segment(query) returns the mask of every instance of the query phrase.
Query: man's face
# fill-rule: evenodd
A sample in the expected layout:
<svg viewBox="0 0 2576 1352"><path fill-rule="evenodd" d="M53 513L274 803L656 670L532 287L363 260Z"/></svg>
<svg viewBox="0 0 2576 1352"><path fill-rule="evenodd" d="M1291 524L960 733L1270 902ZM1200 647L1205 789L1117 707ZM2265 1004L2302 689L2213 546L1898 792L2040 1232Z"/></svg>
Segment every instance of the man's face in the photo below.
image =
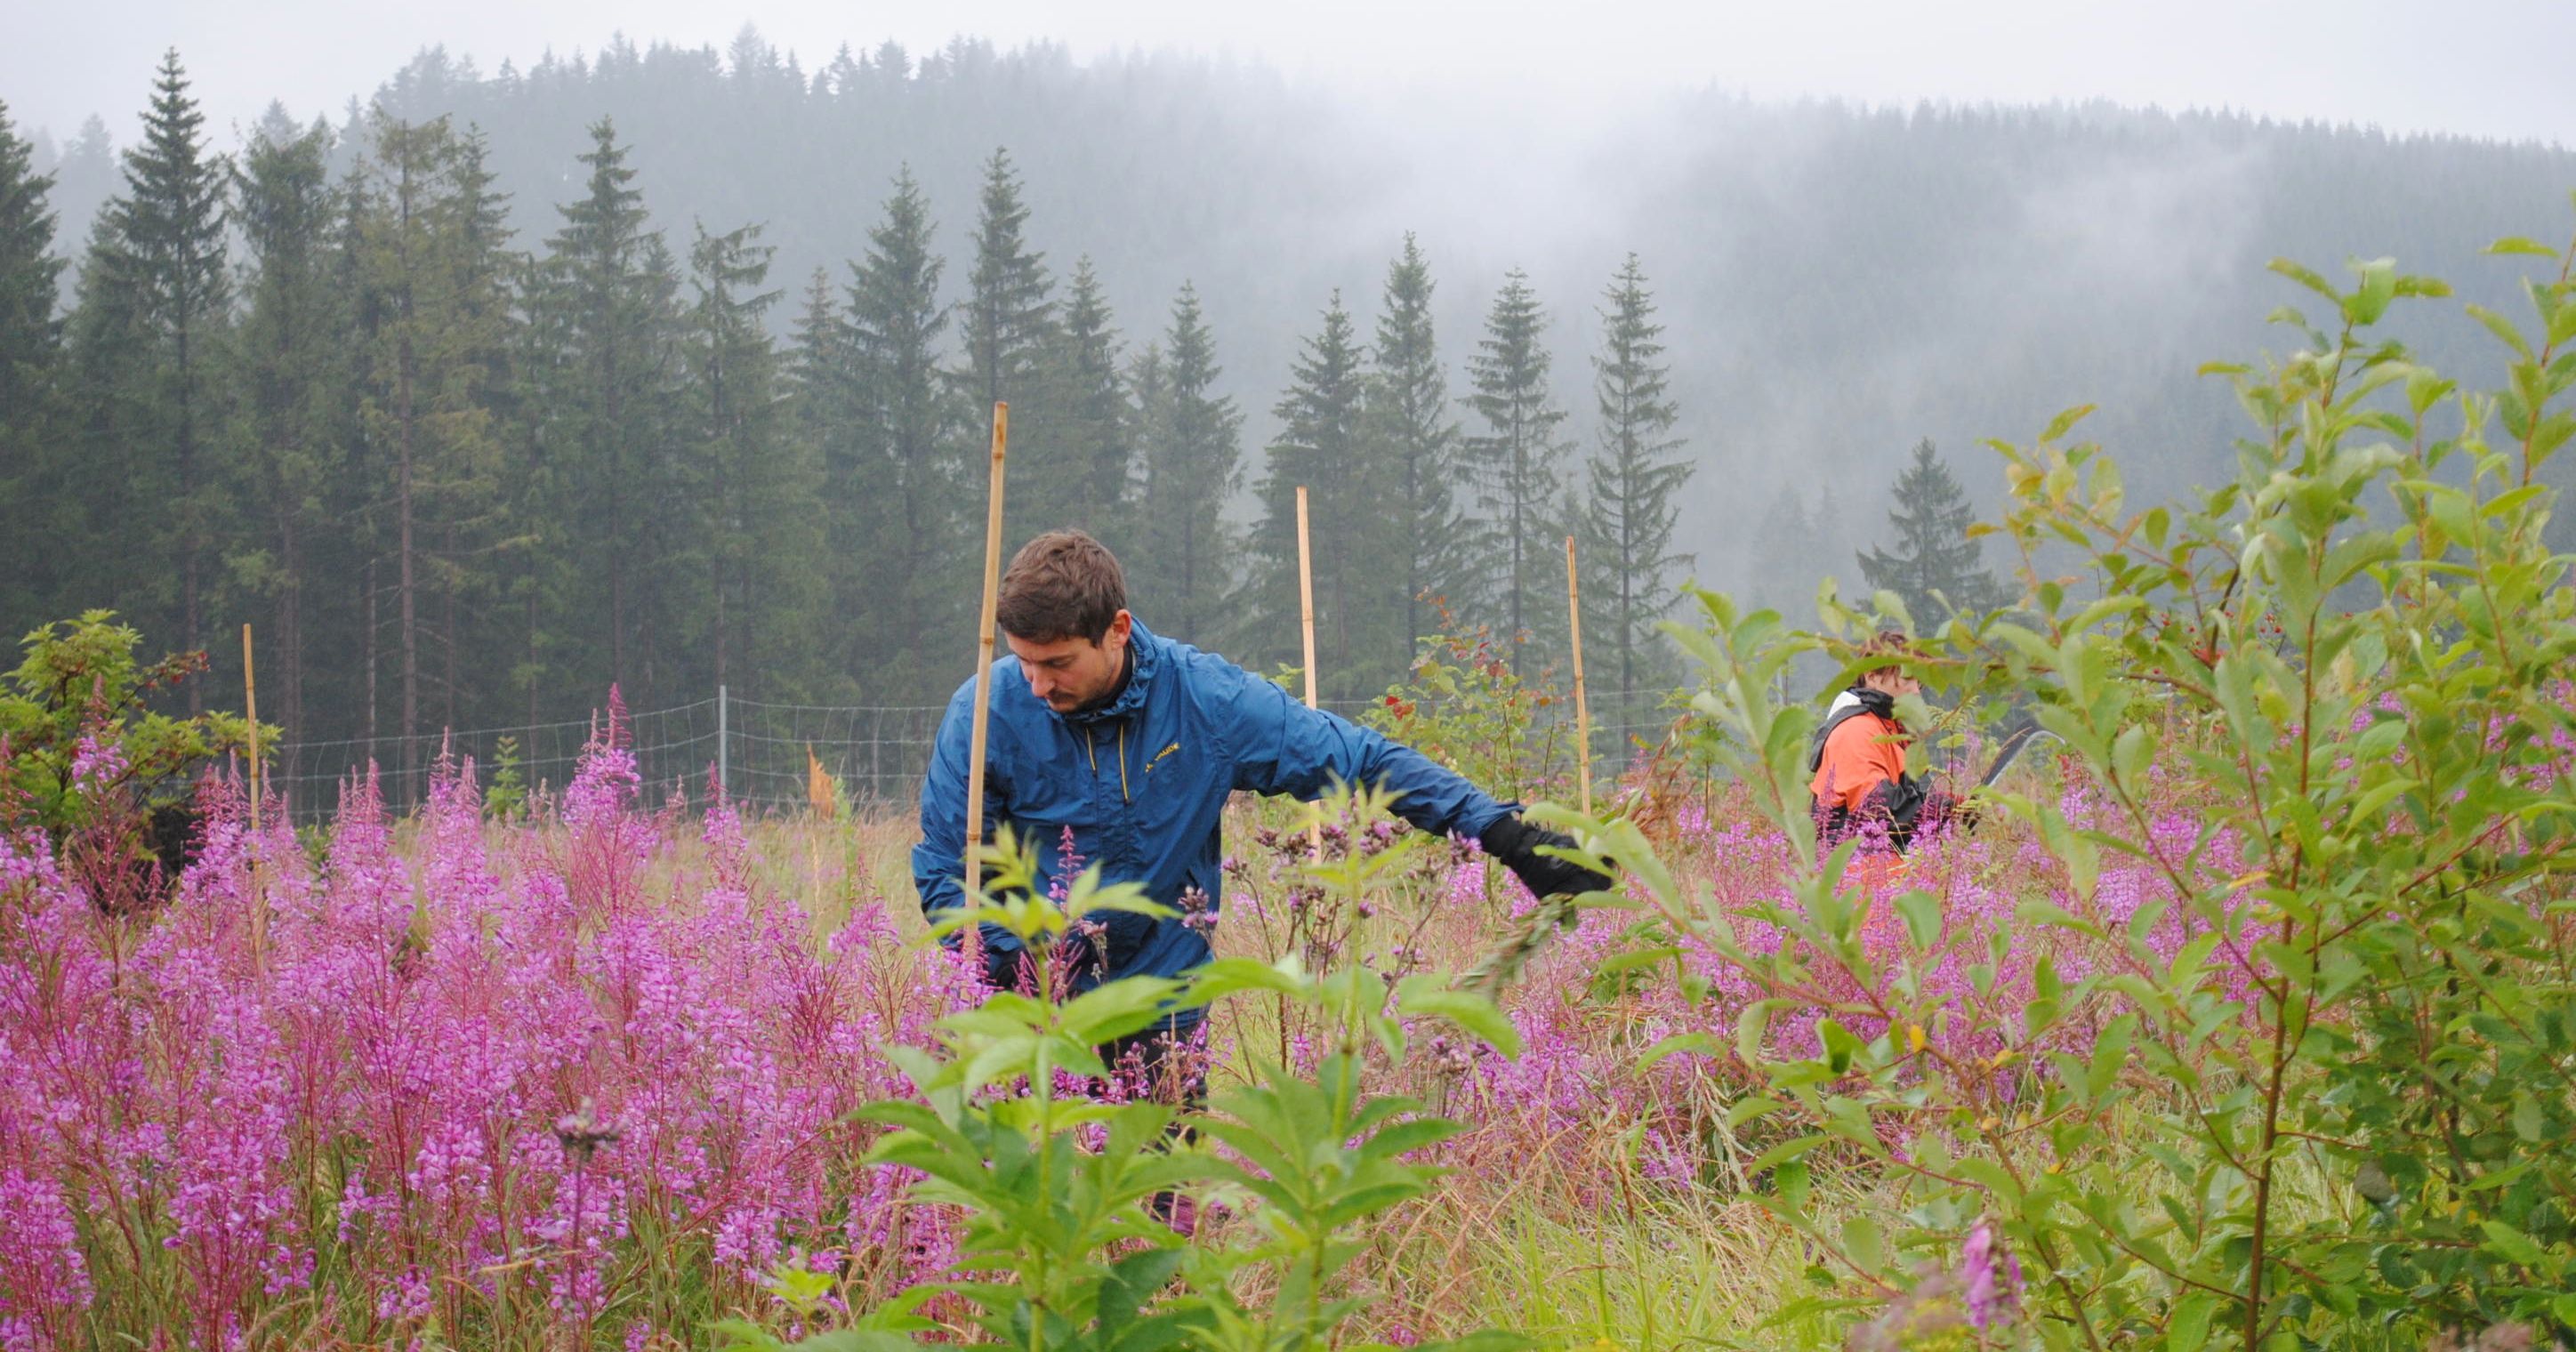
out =
<svg viewBox="0 0 2576 1352"><path fill-rule="evenodd" d="M1130 613L1121 609L1101 639L1067 638L1041 643L1004 633L1010 651L1017 657L1035 695L1058 713L1070 713L1107 695L1122 674L1132 623Z"/></svg>
<svg viewBox="0 0 2576 1352"><path fill-rule="evenodd" d="M1896 697L1919 694L1922 685L1918 679L1896 668L1866 674L1863 679L1865 687Z"/></svg>

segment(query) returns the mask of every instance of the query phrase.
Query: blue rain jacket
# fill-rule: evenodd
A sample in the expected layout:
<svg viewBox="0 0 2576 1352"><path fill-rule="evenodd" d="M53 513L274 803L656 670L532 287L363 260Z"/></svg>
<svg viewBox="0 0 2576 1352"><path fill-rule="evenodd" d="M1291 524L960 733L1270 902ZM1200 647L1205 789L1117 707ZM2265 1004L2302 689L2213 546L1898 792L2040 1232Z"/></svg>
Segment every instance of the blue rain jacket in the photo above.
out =
<svg viewBox="0 0 2576 1352"><path fill-rule="evenodd" d="M1042 879L1060 875L1064 827L1085 865L1099 864L1104 881L1137 882L1153 900L1176 909L1185 888L1205 893L1213 910L1221 901L1221 813L1234 790L1317 799L1337 780L1393 790L1395 812L1424 831L1476 837L1511 809L1418 752L1333 714L1308 709L1280 688L1221 657L1152 634L1139 622L1132 627L1133 670L1124 691L1103 707L1061 716L1033 693L1015 657L1000 657L991 669L984 823L988 841L1006 821L1019 838L1036 842ZM912 852L915 878L926 916L963 905L962 858L974 683L970 678L948 703L921 792L921 841ZM1099 969L1084 980L1178 975L1209 959L1208 938L1179 919L1110 912ZM983 941L990 949L1017 950L1018 939L987 923Z"/></svg>

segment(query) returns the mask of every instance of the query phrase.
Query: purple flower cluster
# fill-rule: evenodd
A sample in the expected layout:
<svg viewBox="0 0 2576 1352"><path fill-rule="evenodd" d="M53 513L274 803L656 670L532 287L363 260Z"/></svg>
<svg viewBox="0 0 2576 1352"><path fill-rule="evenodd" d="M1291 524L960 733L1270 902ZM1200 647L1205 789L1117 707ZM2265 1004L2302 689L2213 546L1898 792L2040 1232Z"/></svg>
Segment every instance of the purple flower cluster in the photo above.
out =
<svg viewBox="0 0 2576 1352"><path fill-rule="evenodd" d="M745 1307L763 1298L752 1279L793 1249L873 1274L886 1292L944 1271L956 1251L943 1213L901 1205L898 1179L860 1162L868 1142L843 1120L858 1105L906 1088L884 1054L971 998L970 977L902 942L883 911L867 906L816 943L813 918L756 885L740 821L720 801L704 818L701 850L680 851L674 816L641 813L635 767L615 711L553 813L529 830L495 834L483 821L471 763L445 766L405 849L370 780L348 782L325 860L315 867L277 813L255 834L236 786L208 784L202 848L170 904L148 922L104 917L34 838L0 842L0 1347L67 1347L108 1328L185 1316L195 1346L236 1347L278 1301L302 1301L352 1339L403 1341L434 1320L446 1331L485 1327L504 1310L587 1328L658 1264L685 1263L713 1273L718 1298Z"/></svg>

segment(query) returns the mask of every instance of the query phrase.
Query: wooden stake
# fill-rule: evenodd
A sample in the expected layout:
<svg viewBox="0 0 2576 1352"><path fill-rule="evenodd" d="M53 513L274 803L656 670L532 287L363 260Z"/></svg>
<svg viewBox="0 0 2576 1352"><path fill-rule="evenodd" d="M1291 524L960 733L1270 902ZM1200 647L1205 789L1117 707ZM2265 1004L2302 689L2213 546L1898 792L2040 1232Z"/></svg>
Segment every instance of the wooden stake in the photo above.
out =
<svg viewBox="0 0 2576 1352"><path fill-rule="evenodd" d="M987 530L972 713L963 860L965 901L970 918L976 914L980 899L980 865L983 852L985 763L988 741L990 684L995 655L1008 417L1008 403L999 400L993 405ZM961 940L961 951L979 968L981 961L980 923L969 923Z"/></svg>
<svg viewBox="0 0 2576 1352"><path fill-rule="evenodd" d="M1566 563L1574 680L1574 694L1578 724L1578 768L1581 811L1588 817L1592 812L1591 735L1582 641L1575 536L1566 537Z"/></svg>
<svg viewBox="0 0 2576 1352"><path fill-rule="evenodd" d="M253 837L257 836L260 830L262 778L253 658L252 626L246 622L242 627L246 712L248 724L248 742L250 797L250 820Z"/></svg>
<svg viewBox="0 0 2576 1352"><path fill-rule="evenodd" d="M247 844L247 857L252 896L250 912L252 957L255 969L264 972L267 913L264 891L258 871L262 790L263 786L256 701L252 627L246 622L242 628L246 716L248 727L249 789L251 837Z"/></svg>
<svg viewBox="0 0 2576 1352"><path fill-rule="evenodd" d="M1316 667L1317 663L1309 535L1308 489L1301 483L1296 490L1297 528L1303 664L1304 704L1310 709L1318 708ZM1322 847L1321 825L1319 816L1310 825L1310 848L1320 858Z"/></svg>

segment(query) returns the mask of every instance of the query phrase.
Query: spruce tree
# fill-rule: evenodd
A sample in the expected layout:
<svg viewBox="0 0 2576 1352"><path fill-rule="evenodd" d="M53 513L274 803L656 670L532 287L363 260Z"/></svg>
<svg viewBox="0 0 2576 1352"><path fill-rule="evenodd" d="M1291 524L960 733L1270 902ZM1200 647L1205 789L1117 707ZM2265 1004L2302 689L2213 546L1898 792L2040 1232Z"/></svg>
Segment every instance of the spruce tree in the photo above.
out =
<svg viewBox="0 0 2576 1352"><path fill-rule="evenodd" d="M92 537L110 552L99 569L102 594L127 598L158 590L139 583L165 568L178 582L173 612L146 620L172 622L180 649L205 647L210 525L221 509L213 488L223 480L208 463L219 421L217 378L229 290L225 253L227 165L212 149L175 48L161 62L140 143L124 153L124 190L105 205L96 231L84 291L102 383L91 395L104 400L103 445L90 460L90 475L117 483L93 502ZM165 543L158 550L132 550L127 533L136 519L164 522ZM204 682L188 684L189 713L201 712Z"/></svg>
<svg viewBox="0 0 2576 1352"><path fill-rule="evenodd" d="M907 169L899 174L863 261L853 266L846 305L852 440L826 468L829 498L838 504L842 536L834 548L843 565L840 613L866 619L852 627L843 670L871 670L901 699L934 698L971 640L973 593L963 509L981 497L969 491L969 461L979 461L981 419L961 417L958 398L939 370L939 345L950 316L938 293L945 263L934 250L929 205Z"/></svg>
<svg viewBox="0 0 2576 1352"><path fill-rule="evenodd" d="M452 655L460 536L481 524L498 492L499 452L489 401L505 339L501 265L491 255L486 186L464 172L471 158L444 118L418 125L380 116L371 130L369 181L357 215L361 314L366 333L362 423L383 475L380 501L387 516L399 661L399 765L404 793L418 792L422 758L426 641L443 631ZM455 667L451 661L439 686L449 695L440 712L453 727ZM438 620L425 613L431 595L448 602Z"/></svg>
<svg viewBox="0 0 2576 1352"><path fill-rule="evenodd" d="M994 401L1023 401L1036 383L1043 352L1054 323L1051 284L1040 253L1028 249L1023 232L1029 214L1007 152L998 148L987 164L975 237L975 250L963 320L967 383L975 398L987 411Z"/></svg>
<svg viewBox="0 0 2576 1352"><path fill-rule="evenodd" d="M1151 380L1138 382L1140 401L1146 401L1143 498L1139 531L1143 546L1131 571L1131 589L1141 597L1150 621L1185 642L1201 643L1216 630L1222 600L1230 588L1231 533L1221 513L1241 481L1240 415L1231 398L1217 395L1213 389L1221 371L1195 286L1185 282L1176 298L1163 351L1152 355Z"/></svg>
<svg viewBox="0 0 2576 1352"><path fill-rule="evenodd" d="M773 249L760 243L756 225L713 236L700 226L690 254L695 302L689 313L690 399L711 502L704 542L713 582L704 619L715 682L757 698L810 699L816 650L811 638L823 628L828 600L822 524L814 509L820 486L808 443L790 434L779 401L778 361L764 318L780 294L763 290Z"/></svg>
<svg viewBox="0 0 2576 1352"><path fill-rule="evenodd" d="M1077 260L1061 324L1047 348L1040 412L1045 420L1034 443L1048 454L1031 468L1034 511L1013 514L1038 530L1072 525L1117 547L1123 537L1134 472L1132 443L1128 435L1127 394L1121 377L1118 333L1090 259Z"/></svg>
<svg viewBox="0 0 2576 1352"><path fill-rule="evenodd" d="M333 137L326 123L298 130L275 105L245 148L232 189L248 262L243 284L247 305L238 334L242 539L261 543L236 555L232 568L271 601L266 667L276 718L290 741L307 736L308 586L332 524L328 507L342 458L354 317L344 280L341 232L346 208L328 165Z"/></svg>
<svg viewBox="0 0 2576 1352"><path fill-rule="evenodd" d="M1301 663L1296 490L1302 484L1308 491L1319 676L1339 693L1383 687L1394 674L1383 660L1387 645L1378 632L1389 621L1384 593L1366 585L1382 568L1389 503L1363 457L1364 351L1358 344L1354 324L1337 291L1323 314L1321 331L1305 339L1293 367L1293 383L1273 409L1281 430L1267 449L1265 473L1257 489L1264 510L1250 543L1255 565L1250 602L1237 612L1253 630L1243 647L1291 664Z"/></svg>
<svg viewBox="0 0 2576 1352"><path fill-rule="evenodd" d="M0 102L0 621L13 636L50 617L56 601L56 538L45 522L62 500L60 489L38 457L48 425L60 357L61 324L56 315L61 261L51 256L56 220L48 202L54 176L34 172L31 145L17 135Z"/></svg>
<svg viewBox="0 0 2576 1352"><path fill-rule="evenodd" d="M1623 700L1662 675L1667 665L1656 624L1676 601L1673 572L1694 560L1671 550L1678 510L1673 497L1693 471L1673 430L1679 413L1670 395L1660 324L1637 257L1632 252L1607 290L1602 349L1593 359L1599 427L1588 469L1588 490L1576 523L1594 654L1612 659L1609 664Z"/></svg>
<svg viewBox="0 0 2576 1352"><path fill-rule="evenodd" d="M657 237L646 230L646 212L612 123L604 119L590 127L592 148L577 158L589 170L582 196L559 207L562 223L549 241L545 303L559 311L562 349L547 358L561 367L548 416L563 421L557 489L566 530L555 556L561 607L572 616L596 616L604 632L571 652L600 651L606 667L581 673L575 688L618 684L631 702L642 697L639 588L647 552L643 517L663 506L652 481L659 464L655 416L670 316L662 309L676 280L654 267Z"/></svg>
<svg viewBox="0 0 2576 1352"><path fill-rule="evenodd" d="M1408 231L1402 253L1388 267L1366 392L1367 460L1381 471L1394 520L1385 558L1390 565L1385 581L1399 590L1393 602L1402 619L1391 659L1400 669L1410 663L1414 642L1430 631L1437 602L1472 606L1479 592L1468 566L1465 523L1460 518L1452 483L1460 471L1460 431L1450 413L1446 376L1438 357L1432 309L1435 285L1417 239Z"/></svg>
<svg viewBox="0 0 2576 1352"><path fill-rule="evenodd" d="M31 145L16 134L4 102L0 102L0 437L38 404L37 394L49 384L62 330L56 314L59 279L64 263L51 255L57 220L48 203L54 175L34 172Z"/></svg>
<svg viewBox="0 0 2576 1352"><path fill-rule="evenodd" d="M1560 589L1550 582L1562 574L1558 510L1561 495L1558 467L1565 450L1555 431L1566 415L1551 402L1551 358L1543 343L1545 316L1521 269L1508 274L1489 311L1477 351L1467 365L1473 392L1466 401L1484 422L1484 434L1468 438L1464 446L1487 514L1480 533L1483 571L1493 580L1506 625L1515 636L1530 632L1541 616L1559 613L1550 600Z"/></svg>
<svg viewBox="0 0 2576 1352"><path fill-rule="evenodd" d="M807 425L819 423L833 415L823 404L839 370L845 365L837 350L846 334L828 269L818 265L808 278L790 329L785 392L794 420L811 435Z"/></svg>
<svg viewBox="0 0 2576 1352"><path fill-rule="evenodd" d="M505 689L493 693L513 697L511 713L532 728L547 718L547 695L580 694L590 675L577 669L596 652L595 635L574 632L556 619L564 597L573 595L576 549L588 532L571 514L582 428L566 411L581 374L569 368L574 347L572 314L559 293L563 275L557 259L513 256L513 308L507 351L508 394L496 404L508 413L500 497L509 529L500 553L503 567L493 621L508 633L495 650L513 653Z"/></svg>
<svg viewBox="0 0 2576 1352"><path fill-rule="evenodd" d="M1962 489L1927 437L1914 448L1911 462L1894 483L1889 521L1896 535L1892 548L1872 548L1858 555L1858 563L1871 590L1896 593L1917 625L1930 627L1953 612L1985 612L2007 605L2012 599L2003 584L1984 564L1980 543L1966 534L1976 514Z"/></svg>
<svg viewBox="0 0 2576 1352"><path fill-rule="evenodd" d="M791 319L780 371L781 432L794 447L793 460L812 483L810 499L793 509L811 518L819 552L807 582L819 591L818 605L835 619L806 636L807 655L815 667L806 698L818 702L853 700L860 689L848 656L846 603L853 562L847 555L851 507L844 489L848 483L846 468L837 476L826 450L846 443L855 398L851 335L830 271L819 266L808 276Z"/></svg>
<svg viewBox="0 0 2576 1352"><path fill-rule="evenodd" d="M510 587L494 561L525 547L528 518L518 497L506 430L524 416L515 371L514 292L526 260L510 246L513 233L506 220L509 195L499 190L487 139L479 127L469 126L455 135L450 155L449 246L459 329L469 344L459 368L485 421L470 471L444 486L445 521L433 565L440 586L443 719L447 727L501 722L510 716L486 681L469 691L460 658L508 650L513 636L502 603Z"/></svg>

